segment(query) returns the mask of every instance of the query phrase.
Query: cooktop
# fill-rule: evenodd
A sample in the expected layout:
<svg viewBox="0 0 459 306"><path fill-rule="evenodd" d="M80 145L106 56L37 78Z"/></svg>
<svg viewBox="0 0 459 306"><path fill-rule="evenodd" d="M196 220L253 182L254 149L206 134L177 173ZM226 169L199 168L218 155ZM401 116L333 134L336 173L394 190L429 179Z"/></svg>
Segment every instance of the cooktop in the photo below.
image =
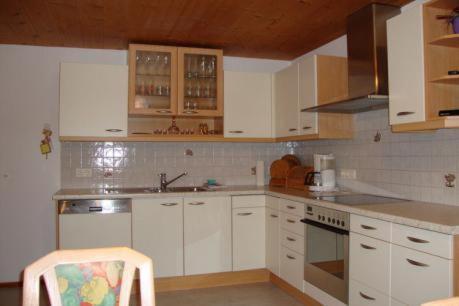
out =
<svg viewBox="0 0 459 306"><path fill-rule="evenodd" d="M316 197L317 200L322 200L345 205L361 205L382 204L408 202L408 200L388 197L378 196L366 194L352 194L348 195L339 195L331 196L333 195L319 196Z"/></svg>

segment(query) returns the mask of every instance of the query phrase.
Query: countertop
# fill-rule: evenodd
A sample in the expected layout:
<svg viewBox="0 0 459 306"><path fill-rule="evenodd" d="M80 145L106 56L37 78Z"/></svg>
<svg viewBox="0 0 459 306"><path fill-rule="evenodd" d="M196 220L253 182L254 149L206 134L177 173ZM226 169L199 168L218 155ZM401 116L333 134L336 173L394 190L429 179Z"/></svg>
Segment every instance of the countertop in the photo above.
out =
<svg viewBox="0 0 459 306"><path fill-rule="evenodd" d="M107 193L102 189L62 189L53 195L54 200L118 198L142 198L149 197L154 198L177 197L199 197L222 196L249 195L267 195L278 197L308 204L312 204L325 207L391 222L415 227L447 234L459 235L459 206L455 206L415 201L403 201L396 203L364 205L355 205L351 206L315 199L314 195L305 190L295 190L278 187L238 186L230 186L209 191L199 192L163 193L143 193L129 194Z"/></svg>

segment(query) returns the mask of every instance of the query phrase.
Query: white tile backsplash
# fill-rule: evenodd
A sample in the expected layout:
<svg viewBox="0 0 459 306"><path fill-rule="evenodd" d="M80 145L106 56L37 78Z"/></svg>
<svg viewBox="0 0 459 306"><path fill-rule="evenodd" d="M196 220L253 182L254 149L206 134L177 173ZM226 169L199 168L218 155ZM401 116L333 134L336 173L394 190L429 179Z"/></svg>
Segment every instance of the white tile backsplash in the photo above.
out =
<svg viewBox="0 0 459 306"><path fill-rule="evenodd" d="M355 137L351 140L327 140L300 142L272 143L102 143L97 142L73 143L63 143L61 156L62 168L62 188L98 188L106 186L158 186L159 182L158 174L165 171L170 179L184 171L188 171L189 175L177 181L174 185L200 185L208 178L214 178L222 184L233 185L255 184L255 176L251 174L250 168L255 166L257 160L265 160L265 172L268 177L270 163L285 154L296 154L306 164L312 164L312 153L335 153L337 169L357 169L357 180L339 180L344 185L348 185L360 191L384 194L418 200L459 205L459 193L456 188L447 188L444 184L444 174L451 173L456 175L459 168L459 130L441 130L436 132L416 133L392 133L389 126L387 109L355 115ZM93 178L75 178L76 168L93 168ZM378 130L381 134L381 142L374 142L374 136ZM184 156L185 149L193 150L193 156Z"/></svg>

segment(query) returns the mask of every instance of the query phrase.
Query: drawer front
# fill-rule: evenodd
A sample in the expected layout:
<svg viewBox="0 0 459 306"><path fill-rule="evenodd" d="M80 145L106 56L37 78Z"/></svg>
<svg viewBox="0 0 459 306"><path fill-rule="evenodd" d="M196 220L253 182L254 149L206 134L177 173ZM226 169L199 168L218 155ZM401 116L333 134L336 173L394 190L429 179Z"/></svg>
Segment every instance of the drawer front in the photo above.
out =
<svg viewBox="0 0 459 306"><path fill-rule="evenodd" d="M304 261L304 256L301 255L284 247L281 247L280 256L280 277L291 285L297 288L298 290L303 291Z"/></svg>
<svg viewBox="0 0 459 306"><path fill-rule="evenodd" d="M264 195L251 195L247 196L233 196L232 199L232 208L240 208L259 207L264 207L266 204L266 196Z"/></svg>
<svg viewBox="0 0 459 306"><path fill-rule="evenodd" d="M391 296L395 299L410 305L418 305L430 301L450 297L452 294L452 261L396 245L392 245L391 284Z"/></svg>
<svg viewBox="0 0 459 306"><path fill-rule="evenodd" d="M362 234L370 237L375 238L386 241L390 241L391 235L391 223L386 221L379 220L358 215L351 214L350 230L353 232Z"/></svg>
<svg viewBox="0 0 459 306"><path fill-rule="evenodd" d="M452 245L453 247L452 238L454 236L435 232L398 224L393 224L392 243L396 244L417 250L442 257L449 259L452 259Z"/></svg>
<svg viewBox="0 0 459 306"><path fill-rule="evenodd" d="M354 280L350 280L349 287L349 305L356 306L386 306L390 305L390 300L389 296L379 292Z"/></svg>
<svg viewBox="0 0 459 306"><path fill-rule="evenodd" d="M284 212L302 217L304 217L305 204L293 201L282 199L280 199L280 210Z"/></svg>
<svg viewBox="0 0 459 306"><path fill-rule="evenodd" d="M275 210L279 210L279 205L280 199L276 197L268 196L266 196L266 206L270 208Z"/></svg>
<svg viewBox="0 0 459 306"><path fill-rule="evenodd" d="M349 272L350 278L360 282L387 295L390 295L390 243L365 236L355 233L350 233L350 265Z"/></svg>
<svg viewBox="0 0 459 306"><path fill-rule="evenodd" d="M281 232L281 243L283 246L288 248L300 254L304 255L304 243L305 245L304 237L287 231L283 229Z"/></svg>
<svg viewBox="0 0 459 306"><path fill-rule="evenodd" d="M300 221L303 218L296 215L294 215L282 212L280 213L281 219L281 228L294 233L296 234L304 237L305 233L305 224Z"/></svg>

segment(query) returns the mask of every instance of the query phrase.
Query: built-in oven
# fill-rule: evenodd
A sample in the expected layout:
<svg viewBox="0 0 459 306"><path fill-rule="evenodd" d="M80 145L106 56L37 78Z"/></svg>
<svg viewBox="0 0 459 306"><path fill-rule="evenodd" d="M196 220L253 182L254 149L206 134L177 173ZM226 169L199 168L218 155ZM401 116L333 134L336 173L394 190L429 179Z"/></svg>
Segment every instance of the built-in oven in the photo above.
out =
<svg viewBox="0 0 459 306"><path fill-rule="evenodd" d="M349 239L349 221L350 217L348 213L314 205L306 205L306 218L300 221L306 224L305 229L305 257L304 280L346 304L348 303Z"/></svg>

